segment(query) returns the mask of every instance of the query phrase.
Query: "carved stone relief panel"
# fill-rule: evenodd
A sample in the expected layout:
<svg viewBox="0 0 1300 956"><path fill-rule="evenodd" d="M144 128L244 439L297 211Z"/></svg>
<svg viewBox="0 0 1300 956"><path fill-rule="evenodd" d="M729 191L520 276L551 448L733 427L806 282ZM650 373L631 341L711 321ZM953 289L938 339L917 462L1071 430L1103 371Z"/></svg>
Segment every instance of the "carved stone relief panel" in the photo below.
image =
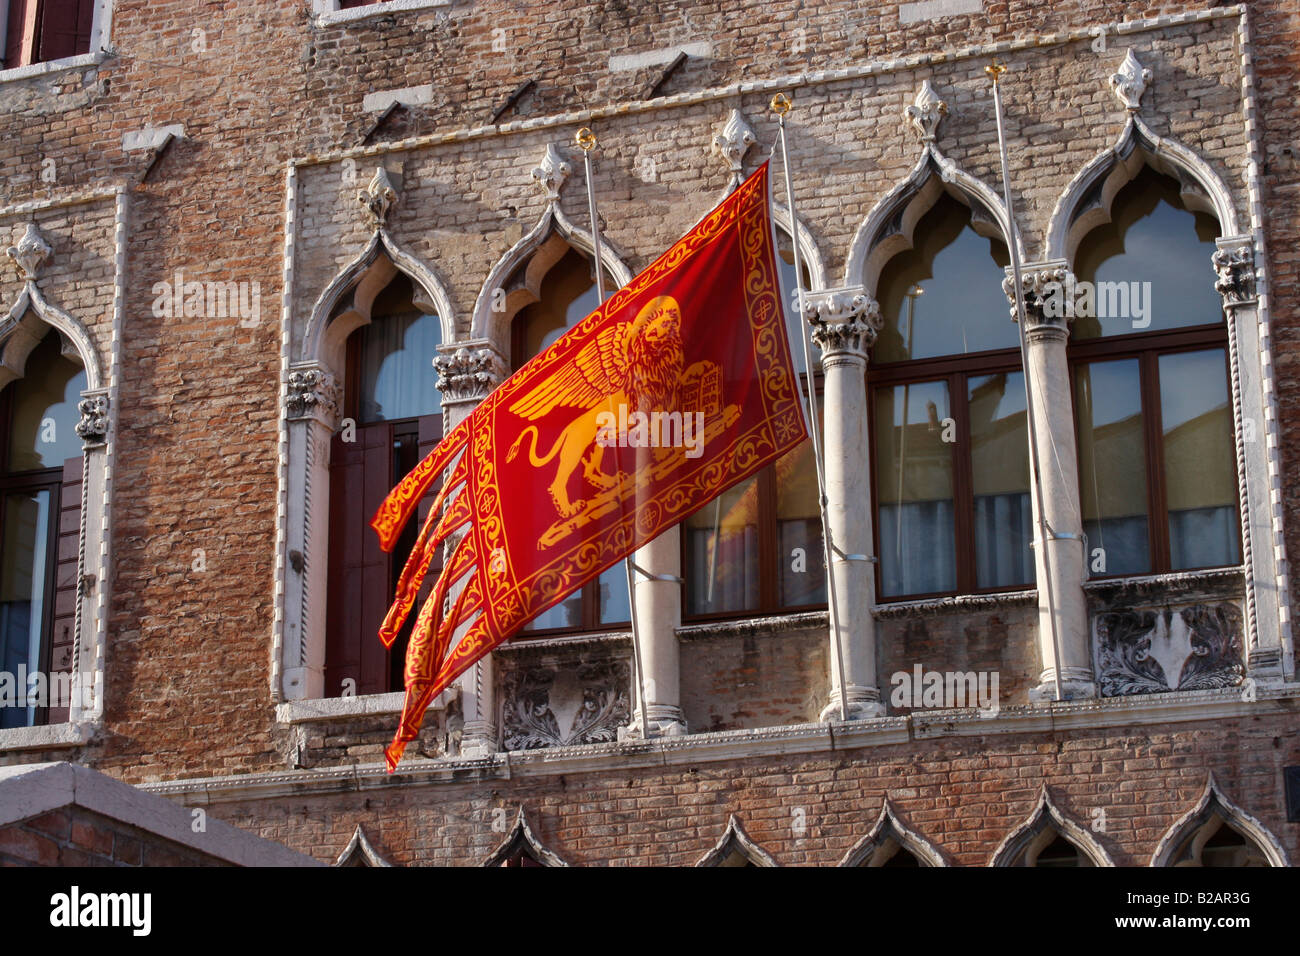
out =
<svg viewBox="0 0 1300 956"><path fill-rule="evenodd" d="M626 660L594 650L581 654L547 655L520 654L502 668L501 707L502 748L508 751L611 742L616 741L618 729L630 720L630 669Z"/></svg>
<svg viewBox="0 0 1300 956"><path fill-rule="evenodd" d="M1103 696L1212 689L1240 685L1245 675L1243 652L1243 615L1236 603L1225 602L1156 607L1116 608L1093 617L1094 647L1098 685Z"/></svg>

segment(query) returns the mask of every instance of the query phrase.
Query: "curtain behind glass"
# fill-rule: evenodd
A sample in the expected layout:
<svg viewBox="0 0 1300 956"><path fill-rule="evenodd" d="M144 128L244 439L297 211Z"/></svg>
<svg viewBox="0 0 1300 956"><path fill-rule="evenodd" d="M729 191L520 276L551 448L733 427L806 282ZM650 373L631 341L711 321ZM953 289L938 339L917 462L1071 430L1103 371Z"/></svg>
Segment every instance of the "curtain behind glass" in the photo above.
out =
<svg viewBox="0 0 1300 956"><path fill-rule="evenodd" d="M360 330L361 342L360 394L358 407L360 424L411 418L437 413L440 409L440 397L436 387L437 377L432 363L442 336L438 316L412 311L398 314L378 316Z"/></svg>

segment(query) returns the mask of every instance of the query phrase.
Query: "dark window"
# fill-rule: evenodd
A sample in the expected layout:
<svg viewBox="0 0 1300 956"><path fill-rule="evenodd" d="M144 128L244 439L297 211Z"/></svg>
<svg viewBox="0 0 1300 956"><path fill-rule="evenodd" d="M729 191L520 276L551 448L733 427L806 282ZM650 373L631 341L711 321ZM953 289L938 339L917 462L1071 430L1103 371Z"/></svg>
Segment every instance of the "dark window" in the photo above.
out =
<svg viewBox="0 0 1300 956"><path fill-rule="evenodd" d="M16 686L37 672L44 674L48 695L53 687L67 688L75 643L75 621L81 501L82 455L76 429L80 393L86 386L85 371L60 353L60 336L51 332L28 356L23 377L0 392L0 517L0 670L15 682L15 693L24 697L39 685ZM60 694L46 697L44 708L29 699L26 706L0 706L0 728L62 722L68 718L67 700Z"/></svg>
<svg viewBox="0 0 1300 956"><path fill-rule="evenodd" d="M522 303L512 321L512 365L515 370L549 346L598 307L593 262L558 236L551 236L512 277L507 304ZM526 624L524 633L603 629L624 624L630 619L626 571L621 562ZM607 297L617 286L606 271L604 282Z"/></svg>
<svg viewBox="0 0 1300 956"><path fill-rule="evenodd" d="M354 331L347 342L343 416L355 424L351 429L346 421L332 439L330 452L329 583L327 610L326 695L337 696L351 685L358 695L402 690L405 649L415 616L414 612L392 648L386 650L376 636L395 592L398 578L432 499L426 501L391 553L382 552L369 522L384 497L442 438L442 418L432 362L442 335L439 317L419 311L413 303L411 280L400 272L373 302L370 323ZM427 596L441 564L436 558L420 600Z"/></svg>
<svg viewBox="0 0 1300 956"><path fill-rule="evenodd" d="M94 0L8 0L4 67L9 68L61 59L89 52L94 13Z"/></svg>
<svg viewBox="0 0 1300 956"><path fill-rule="evenodd" d="M1078 440L1081 501L1091 576L1100 577L1236 565L1240 560L1237 480L1227 354L1227 329L1209 263L1218 229L1212 217L1185 208L1176 182L1147 168L1115 196L1113 221L1090 232L1079 245L1076 270L1078 280L1094 283L1093 301L1073 323L1070 350Z"/></svg>
<svg viewBox="0 0 1300 956"><path fill-rule="evenodd" d="M815 464L810 441L806 441L774 463L715 499L682 523L685 618L719 618L812 609L826 604L826 580ZM794 367L806 383L806 366L801 338L812 334L792 304L796 286L794 257L788 234L778 229L778 265L787 298L786 323ZM815 369L820 352L809 346ZM809 276L805 267L802 287L809 288ZM814 387L820 389L820 374L814 371Z"/></svg>
<svg viewBox="0 0 1300 956"><path fill-rule="evenodd" d="M915 226L915 246L887 262L878 287L883 327L873 350L869 374L879 595L883 599L988 591L1028 585L1033 578L1028 452L1024 387L1017 336L1001 286L1008 252L1002 242L980 236L972 226L970 209L944 193Z"/></svg>

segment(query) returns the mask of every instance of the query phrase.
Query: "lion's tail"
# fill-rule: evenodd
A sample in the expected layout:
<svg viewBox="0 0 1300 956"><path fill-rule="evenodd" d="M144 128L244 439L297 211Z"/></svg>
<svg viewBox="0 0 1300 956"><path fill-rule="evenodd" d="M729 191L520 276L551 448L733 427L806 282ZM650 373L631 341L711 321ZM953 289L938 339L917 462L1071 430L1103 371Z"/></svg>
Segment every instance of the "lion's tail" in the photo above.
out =
<svg viewBox="0 0 1300 956"><path fill-rule="evenodd" d="M523 429L507 453L507 462L514 461L524 443L525 438L531 433L532 437L528 450L528 457L533 467L542 467L546 465L555 457L563 443L565 436L564 431L559 435L551 448L543 458L538 459L536 453L539 434L537 427L530 425Z"/></svg>

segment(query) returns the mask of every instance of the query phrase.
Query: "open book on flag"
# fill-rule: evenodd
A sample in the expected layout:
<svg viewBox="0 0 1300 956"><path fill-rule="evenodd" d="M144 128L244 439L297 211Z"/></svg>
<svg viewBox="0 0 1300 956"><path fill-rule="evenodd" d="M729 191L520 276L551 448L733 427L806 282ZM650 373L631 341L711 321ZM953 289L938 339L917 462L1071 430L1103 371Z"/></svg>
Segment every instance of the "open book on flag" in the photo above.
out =
<svg viewBox="0 0 1300 956"><path fill-rule="evenodd" d="M455 543L413 626L405 664L406 695L400 725L385 755L391 773L435 694L526 623L726 490L803 442L806 432L787 336L770 221L768 171L766 163L678 242L581 322L499 386L390 492L371 522L388 552L438 477L446 476L400 577L396 596L378 635L389 648L411 612L432 560L449 539Z"/></svg>

